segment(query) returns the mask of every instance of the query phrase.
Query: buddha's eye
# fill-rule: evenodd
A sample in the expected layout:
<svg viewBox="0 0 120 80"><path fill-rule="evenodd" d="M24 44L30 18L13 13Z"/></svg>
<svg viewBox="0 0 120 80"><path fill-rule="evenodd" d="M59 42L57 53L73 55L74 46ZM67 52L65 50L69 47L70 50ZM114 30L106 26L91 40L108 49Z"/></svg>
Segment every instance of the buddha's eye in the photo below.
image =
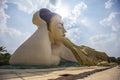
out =
<svg viewBox="0 0 120 80"><path fill-rule="evenodd" d="M59 24L58 28L61 29L63 28L63 23L59 23Z"/></svg>
<svg viewBox="0 0 120 80"><path fill-rule="evenodd" d="M63 26L63 23L58 23L62 26Z"/></svg>
<svg viewBox="0 0 120 80"><path fill-rule="evenodd" d="M61 23L61 26L63 26L63 23Z"/></svg>
<svg viewBox="0 0 120 80"><path fill-rule="evenodd" d="M55 25L57 26L56 27L60 28L58 29L63 29L63 23L59 23Z"/></svg>

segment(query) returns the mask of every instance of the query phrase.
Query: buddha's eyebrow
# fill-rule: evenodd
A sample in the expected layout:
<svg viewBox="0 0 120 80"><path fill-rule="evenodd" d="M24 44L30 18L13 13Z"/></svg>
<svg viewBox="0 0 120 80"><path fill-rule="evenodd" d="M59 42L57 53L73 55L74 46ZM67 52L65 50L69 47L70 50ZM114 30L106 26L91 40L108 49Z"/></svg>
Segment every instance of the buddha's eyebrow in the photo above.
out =
<svg viewBox="0 0 120 80"><path fill-rule="evenodd" d="M59 22L58 24L62 24L63 26L63 22Z"/></svg>
<svg viewBox="0 0 120 80"><path fill-rule="evenodd" d="M63 22L59 22L55 24L56 27L59 23L60 24L63 26Z"/></svg>
<svg viewBox="0 0 120 80"><path fill-rule="evenodd" d="M58 24L62 24L62 22L58 22Z"/></svg>

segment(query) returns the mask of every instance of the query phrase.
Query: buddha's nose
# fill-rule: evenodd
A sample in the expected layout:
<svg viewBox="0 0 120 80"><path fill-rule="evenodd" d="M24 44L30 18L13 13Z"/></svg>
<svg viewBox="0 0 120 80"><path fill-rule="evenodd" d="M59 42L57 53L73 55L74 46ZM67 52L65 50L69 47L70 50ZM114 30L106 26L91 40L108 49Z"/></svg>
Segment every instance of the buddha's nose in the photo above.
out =
<svg viewBox="0 0 120 80"><path fill-rule="evenodd" d="M66 33L67 32L64 28L63 26L63 33Z"/></svg>

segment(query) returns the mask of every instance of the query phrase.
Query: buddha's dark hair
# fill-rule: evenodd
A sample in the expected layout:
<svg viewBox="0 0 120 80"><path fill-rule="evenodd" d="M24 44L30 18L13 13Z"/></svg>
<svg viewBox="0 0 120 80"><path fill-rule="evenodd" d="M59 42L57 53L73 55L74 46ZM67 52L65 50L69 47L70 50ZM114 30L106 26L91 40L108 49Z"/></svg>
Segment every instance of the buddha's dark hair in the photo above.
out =
<svg viewBox="0 0 120 80"><path fill-rule="evenodd" d="M45 8L43 8L39 10L39 16L45 21L46 21L48 27L47 27L49 31L50 20L52 17L53 16L58 14L52 12L49 10Z"/></svg>

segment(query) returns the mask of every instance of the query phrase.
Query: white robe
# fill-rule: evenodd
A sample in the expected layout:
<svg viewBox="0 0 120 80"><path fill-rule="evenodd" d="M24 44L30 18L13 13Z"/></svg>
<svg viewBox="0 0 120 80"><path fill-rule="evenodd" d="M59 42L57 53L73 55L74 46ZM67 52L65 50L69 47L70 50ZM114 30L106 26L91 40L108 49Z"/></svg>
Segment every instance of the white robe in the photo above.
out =
<svg viewBox="0 0 120 80"><path fill-rule="evenodd" d="M62 44L59 46L55 45L51 46L51 44L48 33L47 25L40 24L36 26L38 27L38 28L33 35L20 46L14 53L11 57L9 61L11 63L9 64L16 65L55 65L59 64L61 58L66 59L64 60L75 61L76 63L76 60L74 56L71 51L72 50L70 50Z"/></svg>

